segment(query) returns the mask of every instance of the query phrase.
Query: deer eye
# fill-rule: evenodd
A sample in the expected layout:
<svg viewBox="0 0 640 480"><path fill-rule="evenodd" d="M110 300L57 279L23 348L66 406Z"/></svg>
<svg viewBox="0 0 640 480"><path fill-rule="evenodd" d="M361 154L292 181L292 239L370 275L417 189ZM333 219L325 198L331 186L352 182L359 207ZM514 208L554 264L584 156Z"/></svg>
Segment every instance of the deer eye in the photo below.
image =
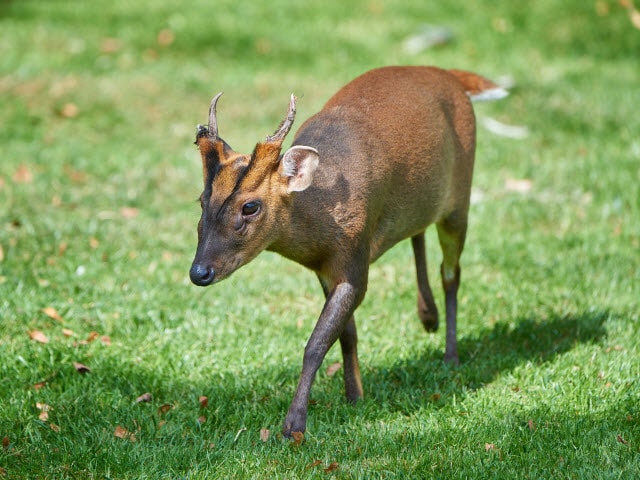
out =
<svg viewBox="0 0 640 480"><path fill-rule="evenodd" d="M260 202L256 201L252 201L245 203L242 207L242 212L243 216L251 216L256 215L259 211L261 207L261 206Z"/></svg>

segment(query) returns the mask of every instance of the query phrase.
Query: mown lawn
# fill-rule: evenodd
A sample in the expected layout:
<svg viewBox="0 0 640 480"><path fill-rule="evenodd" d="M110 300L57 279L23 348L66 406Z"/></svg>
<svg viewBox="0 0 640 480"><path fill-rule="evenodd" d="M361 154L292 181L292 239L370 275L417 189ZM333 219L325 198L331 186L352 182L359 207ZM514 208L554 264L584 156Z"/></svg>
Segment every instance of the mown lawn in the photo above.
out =
<svg viewBox="0 0 640 480"><path fill-rule="evenodd" d="M640 15L616 0L513 2L504 1L408 2L400 0L269 2L139 0L135 2L28 1L0 2L0 478L157 479L176 478L637 478L640 471L640 130ZM365 399L353 408L344 402L339 349L331 350L314 386L307 432L302 443L286 441L278 434L297 381L305 342L322 307L322 295L313 274L272 254L264 254L223 283L204 290L190 284L187 273L195 250L202 168L193 142L196 123L205 123L211 95L224 90L218 109L221 135L239 151L247 151L277 127L292 91L298 95L298 126L347 81L370 68L391 64L428 64L472 70L512 85L510 98L478 107L478 146L470 229L462 264L459 317L460 367L443 364L444 332L426 335L416 315L413 261L408 241L400 244L372 266L367 298L357 312ZM432 48L411 49L435 31L433 26L446 27L448 41ZM435 287L440 255L434 231L429 233L430 274ZM495 134L493 119L517 129ZM433 289L443 312L441 290Z"/></svg>

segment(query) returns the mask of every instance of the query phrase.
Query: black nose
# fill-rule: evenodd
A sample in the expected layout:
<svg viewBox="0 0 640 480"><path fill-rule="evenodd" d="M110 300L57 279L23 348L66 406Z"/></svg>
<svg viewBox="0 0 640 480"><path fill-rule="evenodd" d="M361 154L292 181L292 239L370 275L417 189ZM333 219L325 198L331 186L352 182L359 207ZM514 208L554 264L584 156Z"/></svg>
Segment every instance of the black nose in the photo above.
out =
<svg viewBox="0 0 640 480"><path fill-rule="evenodd" d="M215 276L215 272L213 268L209 267L199 264L193 264L189 272L191 281L196 285L201 286L206 286L210 285L213 281Z"/></svg>

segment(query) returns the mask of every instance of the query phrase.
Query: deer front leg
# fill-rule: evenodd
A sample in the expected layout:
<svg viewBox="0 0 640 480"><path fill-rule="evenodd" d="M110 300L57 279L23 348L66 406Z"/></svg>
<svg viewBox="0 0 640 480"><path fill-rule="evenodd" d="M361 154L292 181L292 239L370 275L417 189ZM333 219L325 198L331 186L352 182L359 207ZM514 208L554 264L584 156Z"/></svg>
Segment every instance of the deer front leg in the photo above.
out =
<svg viewBox="0 0 640 480"><path fill-rule="evenodd" d="M357 331L353 314L349 319L342 333L339 337L343 359L343 366L345 390L345 395L348 402L352 403L356 403L363 395L357 351ZM326 299L330 292L329 288L322 278L318 277Z"/></svg>
<svg viewBox="0 0 640 480"><path fill-rule="evenodd" d="M362 300L366 289L366 281L364 282L346 282L338 283L328 294L324 308L305 348L302 370L296 391L284 422L283 433L285 437L290 437L292 432L304 432L306 428L307 413L310 391L316 374L328 351L338 338L341 338L344 353L345 343L342 338L349 339L346 343L350 359L355 355L355 340L352 335L355 331L355 323L351 329L350 321L354 311ZM347 386L347 398L355 392L354 387ZM345 365L345 376L348 368L352 370L354 366ZM357 369L357 358L355 366Z"/></svg>

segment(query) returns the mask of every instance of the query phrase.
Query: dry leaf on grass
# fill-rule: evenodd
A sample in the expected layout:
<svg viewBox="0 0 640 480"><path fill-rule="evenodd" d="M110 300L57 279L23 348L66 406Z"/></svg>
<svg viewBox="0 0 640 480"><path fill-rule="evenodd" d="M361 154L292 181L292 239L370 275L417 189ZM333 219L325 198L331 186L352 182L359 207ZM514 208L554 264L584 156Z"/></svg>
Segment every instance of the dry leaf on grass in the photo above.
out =
<svg viewBox="0 0 640 480"><path fill-rule="evenodd" d="M99 337L99 333L94 331L91 331L88 336L86 341L89 343L93 342L94 341Z"/></svg>
<svg viewBox="0 0 640 480"><path fill-rule="evenodd" d="M33 175L31 171L28 167L24 165L20 165L14 174L13 179L15 183L31 183L33 180Z"/></svg>
<svg viewBox="0 0 640 480"><path fill-rule="evenodd" d="M56 424L50 423L49 425L52 431L59 433L60 431L60 427Z"/></svg>
<svg viewBox="0 0 640 480"><path fill-rule="evenodd" d="M198 424L201 425L205 423L206 423L207 418L204 416L199 416L197 420Z"/></svg>
<svg viewBox="0 0 640 480"><path fill-rule="evenodd" d="M152 401L152 394L148 392L145 393L141 395L136 398L136 403L147 403Z"/></svg>
<svg viewBox="0 0 640 480"><path fill-rule="evenodd" d="M338 371L342 368L342 364L339 362L335 362L327 367L326 372L327 376L331 377L332 376Z"/></svg>
<svg viewBox="0 0 640 480"><path fill-rule="evenodd" d="M629 442L622 437L622 436L618 434L617 436L617 440L620 444L621 443L625 445L628 445Z"/></svg>
<svg viewBox="0 0 640 480"><path fill-rule="evenodd" d="M64 104L61 109L60 111L60 115L65 118L75 118L79 113L79 109L77 105L71 102L67 102L69 103Z"/></svg>
<svg viewBox="0 0 640 480"><path fill-rule="evenodd" d="M78 373L83 374L85 374L91 372L91 368L81 363L77 362L73 362L74 367Z"/></svg>
<svg viewBox="0 0 640 480"><path fill-rule="evenodd" d="M54 307L47 307L42 309L42 312L49 317L59 322L62 322L63 320L61 316Z"/></svg>
<svg viewBox="0 0 640 480"><path fill-rule="evenodd" d="M294 443L293 441L294 446L300 446L302 443L304 439L304 433L302 432L291 432L291 435L294 441Z"/></svg>
<svg viewBox="0 0 640 480"><path fill-rule="evenodd" d="M39 382L34 384L32 387L37 391L41 389L46 386L47 382L46 379L45 381Z"/></svg>
<svg viewBox="0 0 640 480"><path fill-rule="evenodd" d="M47 404L39 402L36 402L36 407L40 412L38 416L38 417L41 421L45 422L48 420L49 416L49 411L53 409Z"/></svg>
<svg viewBox="0 0 640 480"><path fill-rule="evenodd" d="M324 470L325 473L330 473L338 469L339 464L338 463L334 461L327 467Z"/></svg>
<svg viewBox="0 0 640 480"><path fill-rule="evenodd" d="M157 43L161 46L165 47L170 45L174 42L175 38L175 35L173 31L169 29L163 29L158 33L157 38Z"/></svg>
<svg viewBox="0 0 640 480"><path fill-rule="evenodd" d="M122 46L122 42L116 38L108 37L103 39L100 47L100 51L105 54L112 54L118 52Z"/></svg>
<svg viewBox="0 0 640 480"><path fill-rule="evenodd" d="M10 443L9 437L8 436L4 436L2 440L2 444L3 448L5 451L9 449Z"/></svg>
<svg viewBox="0 0 640 480"><path fill-rule="evenodd" d="M260 430L260 438L262 442L267 442L269 438L270 434L270 430L264 428Z"/></svg>
<svg viewBox="0 0 640 480"><path fill-rule="evenodd" d="M139 212L138 208L132 207L123 207L120 209L120 213L123 218L128 219L134 218L138 216Z"/></svg>
<svg viewBox="0 0 640 480"><path fill-rule="evenodd" d="M307 469L309 469L317 467L317 466L322 464L322 461L320 460L315 460L314 462L310 464L305 467Z"/></svg>
<svg viewBox="0 0 640 480"><path fill-rule="evenodd" d="M199 404L200 408L206 408L208 405L208 397L204 396L200 396L199 399Z"/></svg>
<svg viewBox="0 0 640 480"><path fill-rule="evenodd" d="M158 416L161 416L165 414L169 411L175 407L171 404L163 404L157 409Z"/></svg>
<svg viewBox="0 0 640 480"><path fill-rule="evenodd" d="M117 426L114 432L115 437L123 439L128 440L131 442L135 442L136 440L135 434L134 434L123 427L119 426Z"/></svg>
<svg viewBox="0 0 640 480"><path fill-rule="evenodd" d="M35 341L41 343L45 344L49 343L49 340L47 336L42 332L37 330L34 330L29 333L30 338Z"/></svg>

